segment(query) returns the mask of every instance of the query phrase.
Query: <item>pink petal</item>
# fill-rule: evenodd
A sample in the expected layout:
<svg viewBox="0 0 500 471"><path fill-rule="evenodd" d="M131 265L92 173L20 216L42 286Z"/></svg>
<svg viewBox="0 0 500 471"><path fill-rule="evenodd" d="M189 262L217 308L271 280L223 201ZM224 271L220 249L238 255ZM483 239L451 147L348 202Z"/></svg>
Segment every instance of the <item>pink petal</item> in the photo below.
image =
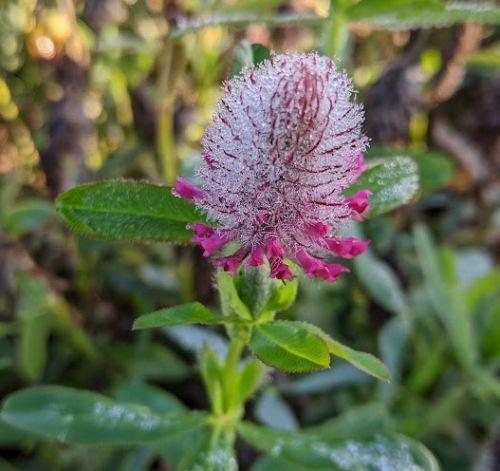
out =
<svg viewBox="0 0 500 471"><path fill-rule="evenodd" d="M285 252L278 240L275 238L271 238L267 240L266 245L266 255L269 260L274 257L283 258L285 254Z"/></svg>
<svg viewBox="0 0 500 471"><path fill-rule="evenodd" d="M321 222L315 222L317 223L309 224L306 228L307 234L313 237L323 237L330 231L330 227L327 225Z"/></svg>
<svg viewBox="0 0 500 471"><path fill-rule="evenodd" d="M175 185L172 190L173 194L189 201L193 201L194 199L199 198L203 196L203 191L199 188L193 185L181 177L177 177Z"/></svg>
<svg viewBox="0 0 500 471"><path fill-rule="evenodd" d="M346 259L351 259L365 252L369 244L369 241L350 237L345 239L329 238L325 239L327 243L329 248L333 253L339 257Z"/></svg>
<svg viewBox="0 0 500 471"><path fill-rule="evenodd" d="M262 245L256 245L252 247L250 255L245 265L246 267L250 266L257 267L263 264L264 258L264 249Z"/></svg>
<svg viewBox="0 0 500 471"><path fill-rule="evenodd" d="M243 260L248 254L248 250L244 249L240 249L234 254L230 256L220 258L213 260L215 266L221 267L232 275L235 275L238 268Z"/></svg>
<svg viewBox="0 0 500 471"><path fill-rule="evenodd" d="M362 221L361 213L362 213L369 208L368 198L371 194L371 191L364 189L366 190L361 190L356 193L350 197L345 200L352 211L353 216L357 221Z"/></svg>
<svg viewBox="0 0 500 471"><path fill-rule="evenodd" d="M281 259L275 257L270 263L271 268L270 277L283 280L293 280L293 275L288 265L284 263Z"/></svg>
<svg viewBox="0 0 500 471"><path fill-rule="evenodd" d="M341 273L350 271L347 268L339 264L331 264L318 259L308 254L305 250L302 250L297 253L296 258L299 263L303 268L306 275L311 278L314 276L328 282L334 282Z"/></svg>

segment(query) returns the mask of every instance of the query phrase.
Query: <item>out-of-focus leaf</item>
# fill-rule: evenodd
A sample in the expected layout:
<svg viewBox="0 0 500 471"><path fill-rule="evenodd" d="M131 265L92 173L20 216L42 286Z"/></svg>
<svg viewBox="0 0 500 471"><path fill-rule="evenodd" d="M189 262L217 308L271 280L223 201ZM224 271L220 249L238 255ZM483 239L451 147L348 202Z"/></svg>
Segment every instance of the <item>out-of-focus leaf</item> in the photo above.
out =
<svg viewBox="0 0 500 471"><path fill-rule="evenodd" d="M220 355L225 357L227 352L227 342L224 337L210 330L196 326L178 326L170 328L162 329L162 332L178 344L185 349L196 353L200 352L204 344L205 344Z"/></svg>
<svg viewBox="0 0 500 471"><path fill-rule="evenodd" d="M169 308L162 309L149 314L143 315L136 319L133 327L135 330L144 329L164 327L168 327L185 324L215 324L223 322L224 318L214 313L198 302L194 302Z"/></svg>
<svg viewBox="0 0 500 471"><path fill-rule="evenodd" d="M173 382L185 379L192 373L191 369L181 357L165 346L158 343L152 343L139 350L135 345L123 343L114 343L107 346L105 352L111 359L127 371L129 375L139 379L169 381Z"/></svg>
<svg viewBox="0 0 500 471"><path fill-rule="evenodd" d="M31 382L40 380L44 372L47 356L47 345L51 327L51 320L48 313L50 292L47 285L42 279L19 272L16 277L18 292L16 315L18 326L17 350L18 364L21 375Z"/></svg>
<svg viewBox="0 0 500 471"><path fill-rule="evenodd" d="M302 395L315 394L330 391L351 385L360 384L364 384L372 379L351 365L346 363L332 365L330 369L306 375L279 385L279 390L285 394L290 395Z"/></svg>
<svg viewBox="0 0 500 471"><path fill-rule="evenodd" d="M399 436L385 436L379 435L369 440L361 440L353 439L342 441L330 440L326 437L304 432L291 432L264 428L243 421L236 427L243 439L259 450L268 454L274 458L310 469L336 470L357 469L372 469L378 471L394 471L414 469L416 471L437 471L439 468L432 454L421 445L405 437Z"/></svg>
<svg viewBox="0 0 500 471"><path fill-rule="evenodd" d="M269 58L270 52L266 47L260 44L251 44L247 41L242 41L236 48L234 54L234 58L231 71L232 76L238 75L244 67L252 66L258 66L263 61Z"/></svg>
<svg viewBox="0 0 500 471"><path fill-rule="evenodd" d="M425 286L435 310L448 330L450 336L458 358L465 370L471 369L476 359L476 350L473 339L471 321L457 278L453 255L450 250L444 249L439 253L435 247L428 229L422 225L417 225L414 229L415 243L420 264L424 277Z"/></svg>
<svg viewBox="0 0 500 471"><path fill-rule="evenodd" d="M301 324L308 330L321 338L326 344L330 353L349 362L357 368L383 381L389 382L391 378L390 372L382 362L374 356L368 353L357 351L335 340L322 330L315 325L302 322Z"/></svg>
<svg viewBox="0 0 500 471"><path fill-rule="evenodd" d="M378 158L402 155L410 156L416 163L418 168L419 182L420 189L424 192L429 192L441 188L448 183L452 176L453 172L453 165L451 159L445 155L433 152L410 149L397 149L378 147L372 147L366 153L366 157Z"/></svg>
<svg viewBox="0 0 500 471"><path fill-rule="evenodd" d="M409 202L417 193L419 189L418 172L418 168L416 164L410 157L404 156L396 156L390 158L373 160L369 162L371 167L360 176L353 186L346 192L347 196L351 195L360 190L367 189L373 192L369 198L370 208L368 214L371 217L390 211Z"/></svg>
<svg viewBox="0 0 500 471"><path fill-rule="evenodd" d="M377 28L395 30L414 28L426 28L447 26L468 21L483 23L500 24L500 9L493 3L485 1L469 2L462 1L450 2L442 2L438 0L362 0L355 3L346 11L350 20L361 21Z"/></svg>
<svg viewBox="0 0 500 471"><path fill-rule="evenodd" d="M389 401L393 396L402 376L402 371L405 349L408 342L412 327L410 321L402 316L397 316L388 321L378 335L378 346L382 361L389 369L392 376L391 384L383 384L379 385L379 389L381 396L385 401Z"/></svg>
<svg viewBox="0 0 500 471"><path fill-rule="evenodd" d="M201 427L205 421L205 414L192 412L177 412L161 415L144 406L138 406L114 401L104 396L90 392L55 386L44 386L20 391L9 396L3 406L0 416L5 422L18 428L48 438L56 439L62 442L74 444L137 444L153 442L168 436L184 432Z"/></svg>
<svg viewBox="0 0 500 471"><path fill-rule="evenodd" d="M289 321L271 321L257 326L253 329L250 343L250 347L257 357L265 363L276 368L286 371L295 372L311 371L327 367L330 362L329 352L325 343L317 334L313 333L306 327L305 323Z"/></svg>
<svg viewBox="0 0 500 471"><path fill-rule="evenodd" d="M32 441L37 438L37 437L30 433L19 429L7 424L7 423L0 419L0 447L8 445L17 445L25 442Z"/></svg>
<svg viewBox="0 0 500 471"><path fill-rule="evenodd" d="M394 314L399 315L404 313L407 309L407 302L406 297L398 278L388 264L374 256L373 252L369 250L356 258L354 263L356 274L363 285L375 301L383 307Z"/></svg>
<svg viewBox="0 0 500 471"><path fill-rule="evenodd" d="M259 13L235 11L237 12L215 12L205 15L201 15L187 21L183 21L179 26L170 32L169 39L176 40L188 34L192 34L211 26L221 26L244 27L250 24L263 24L271 26L281 27L300 24L302 26L321 24L326 18L315 14L305 14L287 13L268 15Z"/></svg>
<svg viewBox="0 0 500 471"><path fill-rule="evenodd" d="M201 350L199 358L200 366L200 370L206 392L210 402L212 412L213 411L217 414L222 414L224 405L224 401L222 387L222 362L220 357L205 344Z"/></svg>
<svg viewBox="0 0 500 471"><path fill-rule="evenodd" d="M47 201L34 199L32 200L26 200L14 206L14 208L5 214L3 224L5 232L12 236L19 236L37 229L46 223L55 216L55 211L53 205Z"/></svg>
<svg viewBox="0 0 500 471"><path fill-rule="evenodd" d="M254 407L254 415L258 422L271 428L274 428L282 430L298 430L299 426L297 419L290 407L274 388L266 388L260 395L257 400Z"/></svg>
<svg viewBox="0 0 500 471"><path fill-rule="evenodd" d="M229 436L230 432L222 432L219 430L211 429L206 435L198 447L194 447L194 449L183 458L178 467L178 471L192 471L196 470L211 471L237 471L238 467L234 449Z"/></svg>
<svg viewBox="0 0 500 471"><path fill-rule="evenodd" d="M186 228L187 224L195 222L207 223L205 219L190 202L172 195L171 188L136 182L108 182L87 184L74 188L59 196L56 203L57 211L69 227L73 230L87 236L112 240L151 241L188 242L193 233Z"/></svg>
<svg viewBox="0 0 500 471"><path fill-rule="evenodd" d="M242 366L239 373L236 403L242 403L250 397L252 393L256 390L262 381L265 373L266 367L258 360L252 359L246 361Z"/></svg>
<svg viewBox="0 0 500 471"><path fill-rule="evenodd" d="M353 438L358 439L364 439L371 438L377 435L391 432L391 421L387 409L382 405L378 403L373 403L365 405L354 407L341 415L315 426L309 427L302 430L307 433L327 439L329 441L339 441Z"/></svg>
<svg viewBox="0 0 500 471"><path fill-rule="evenodd" d="M154 412L160 414L166 414L172 412L183 411L187 408L173 395L157 387L149 385L139 380L132 380L120 387L115 393L116 400L120 402L136 404L145 406L149 408Z"/></svg>

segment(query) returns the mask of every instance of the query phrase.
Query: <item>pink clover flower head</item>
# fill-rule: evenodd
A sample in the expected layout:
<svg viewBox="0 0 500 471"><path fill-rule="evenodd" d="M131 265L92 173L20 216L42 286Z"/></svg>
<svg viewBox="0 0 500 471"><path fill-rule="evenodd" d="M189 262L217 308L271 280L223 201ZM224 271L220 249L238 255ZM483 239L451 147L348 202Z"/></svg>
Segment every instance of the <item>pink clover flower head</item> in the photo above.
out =
<svg viewBox="0 0 500 471"><path fill-rule="evenodd" d="M345 197L344 192L366 169L363 154L368 141L362 132L363 112L361 106L352 101L353 90L350 80L330 59L312 54L274 54L257 68L248 67L241 74L224 85L224 95L219 101L211 124L202 138L202 165L198 172L201 188L194 187L180 178L174 189L175 194L191 201L218 225L214 229L198 224L190 226L194 232L193 241L202 247L206 256L213 254L230 242L237 241L240 247L232 256L216 258L214 264L234 274L239 266L258 266L268 260L272 277L285 280L294 277L286 259L300 264L307 276L331 282L348 269L337 263L329 263L325 258L330 255L350 260L365 251L369 242L350 238L340 238L337 231L348 222L361 219L361 215L368 207L369 190L362 190L350 197Z"/></svg>

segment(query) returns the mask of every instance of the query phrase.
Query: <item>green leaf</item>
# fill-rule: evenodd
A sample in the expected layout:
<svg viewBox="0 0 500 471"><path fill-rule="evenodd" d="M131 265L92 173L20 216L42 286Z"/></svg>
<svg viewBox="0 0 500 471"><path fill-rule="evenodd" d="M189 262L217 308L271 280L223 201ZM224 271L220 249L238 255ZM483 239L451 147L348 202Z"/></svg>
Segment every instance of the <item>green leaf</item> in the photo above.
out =
<svg viewBox="0 0 500 471"><path fill-rule="evenodd" d="M348 363L337 363L329 369L315 373L309 374L279 385L280 391L287 395L301 395L318 394L324 392L329 392L355 384L364 384L372 379Z"/></svg>
<svg viewBox="0 0 500 471"><path fill-rule="evenodd" d="M339 470L369 469L376 471L415 469L421 471L436 471L440 468L431 453L421 445L408 438L396 435L385 436L379 435L368 440L349 439L344 441L330 440L326 437L305 432L293 432L263 428L247 422L242 422L237 425L237 430L244 440L259 450L280 461L288 462L295 466L302 466L306 469Z"/></svg>
<svg viewBox="0 0 500 471"><path fill-rule="evenodd" d="M368 214L371 217L390 211L409 202L417 193L419 189L418 170L416 163L410 157L402 156L396 156L389 158L369 161L370 168L360 176L353 186L352 185L346 193L347 197L362 189L369 189L372 193L369 199L370 207Z"/></svg>
<svg viewBox="0 0 500 471"><path fill-rule="evenodd" d="M173 412L184 411L188 409L173 395L157 387L149 385L139 380L132 380L121 386L115 394L116 401L135 404L146 406L154 412L160 414L165 414Z"/></svg>
<svg viewBox="0 0 500 471"><path fill-rule="evenodd" d="M191 375L191 368L179 355L162 344L153 342L140 349L129 343L117 343L107 344L104 353L118 366L122 368L129 377L139 378L145 380L154 380L166 382L176 382L184 380Z"/></svg>
<svg viewBox="0 0 500 471"><path fill-rule="evenodd" d="M270 52L266 47L260 44L251 44L247 41L242 41L235 49L234 55L235 55L231 70L231 74L233 77L239 74L244 67L252 66L257 66L263 61L269 58Z"/></svg>
<svg viewBox="0 0 500 471"><path fill-rule="evenodd" d="M299 426L297 419L291 408L281 396L277 390L273 388L266 388L259 396L255 403L254 410L254 414L257 421L266 426L282 430L298 430Z"/></svg>
<svg viewBox="0 0 500 471"><path fill-rule="evenodd" d="M37 229L46 223L55 216L54 206L48 201L34 199L32 200L26 200L14 206L14 208L5 214L3 226L6 233L12 236L19 236L23 234Z"/></svg>
<svg viewBox="0 0 500 471"><path fill-rule="evenodd" d="M296 277L292 280L282 281L272 284L271 293L268 303L265 307L265 311L277 312L287 310L294 302L296 297L298 286L298 281Z"/></svg>
<svg viewBox="0 0 500 471"><path fill-rule="evenodd" d="M234 449L230 436L230 432L224 432L212 429L204 438L198 446L182 460L178 467L178 471L237 471L238 467Z"/></svg>
<svg viewBox="0 0 500 471"><path fill-rule="evenodd" d="M18 294L16 316L19 334L17 340L17 356L19 371L24 378L31 382L39 381L42 377L45 369L48 343L51 327L51 320L48 312L50 295L48 286L42 279L19 272L16 276L16 284L18 288Z"/></svg>
<svg viewBox="0 0 500 471"><path fill-rule="evenodd" d="M371 250L367 250L365 253L357 257L354 261L355 271L357 276L362 284L371 296L378 304L394 314L402 314L408 309L406 297L398 278L390 266L380 259L375 256Z"/></svg>
<svg viewBox="0 0 500 471"><path fill-rule="evenodd" d="M211 405L211 409L216 414L222 414L223 410L223 400L224 402L222 387L222 362L220 357L205 344L200 351L200 370L204 385Z"/></svg>
<svg viewBox="0 0 500 471"><path fill-rule="evenodd" d="M328 347L330 353L347 361L360 370L381 380L388 382L391 380L391 375L388 369L381 361L371 354L363 352L357 351L335 340L322 330L316 326L305 322L300 322L306 329L318 336L325 342Z"/></svg>
<svg viewBox="0 0 500 471"><path fill-rule="evenodd" d="M257 319L268 303L271 296L271 291L276 281L270 278L270 267L266 264L259 267L250 267L240 269L233 279L236 290L239 298L248 308L253 318Z"/></svg>
<svg viewBox="0 0 500 471"><path fill-rule="evenodd" d="M415 225L414 230L414 235L418 258L424 277L425 288L431 300L433 307L448 331L458 359L466 370L471 370L477 356L477 352L472 332L471 320L463 294L463 291L456 278L456 269L453 253L448 249L442 249L438 252L432 240L429 230L424 225Z"/></svg>
<svg viewBox="0 0 500 471"><path fill-rule="evenodd" d="M395 30L414 28L420 28L441 27L470 21L493 24L500 24L500 9L491 2L484 1L470 2L442 2L438 0L361 0L348 9L349 20L362 21L373 27Z"/></svg>
<svg viewBox="0 0 500 471"><path fill-rule="evenodd" d="M224 322L223 317L214 313L198 302L194 302L169 308L162 309L152 313L141 316L135 320L133 327L134 330L175 326L185 324L215 324Z"/></svg>
<svg viewBox="0 0 500 471"><path fill-rule="evenodd" d="M328 367L330 360L327 346L320 336L306 327L305 323L288 321L271 321L257 326L253 329L250 341L250 347L257 357L270 366L289 372L300 372L311 371Z"/></svg>
<svg viewBox="0 0 500 471"><path fill-rule="evenodd" d="M136 182L105 182L88 184L76 187L59 196L56 203L58 213L69 227L73 230L87 236L112 240L151 241L188 242L193 234L186 228L187 224L196 222L207 223L206 219L198 212L193 204L171 194L171 188Z"/></svg>
<svg viewBox="0 0 500 471"><path fill-rule="evenodd" d="M437 153L426 151L410 149L398 149L378 147L374 147L369 149L365 154L368 158L372 157L385 158L393 156L404 155L413 159L416 163L418 167L419 183L422 192L428 192L442 188L445 184L449 182L453 174L453 164L449 156Z"/></svg>
<svg viewBox="0 0 500 471"><path fill-rule="evenodd" d="M237 390L237 395L235 403L240 404L244 403L258 387L262 382L266 369L262 363L258 360L252 359L246 361L241 368L239 374Z"/></svg>
<svg viewBox="0 0 500 471"><path fill-rule="evenodd" d="M0 416L6 423L23 430L71 444L138 444L151 442L201 427L205 421L205 416L201 413L176 412L160 415L146 407L117 402L99 394L56 386L43 386L23 390L10 395L4 403Z"/></svg>
<svg viewBox="0 0 500 471"><path fill-rule="evenodd" d="M247 320L252 320L252 315L248 307L241 299L236 287L234 277L222 270L217 270L217 283L218 287L222 312L227 317L240 317Z"/></svg>

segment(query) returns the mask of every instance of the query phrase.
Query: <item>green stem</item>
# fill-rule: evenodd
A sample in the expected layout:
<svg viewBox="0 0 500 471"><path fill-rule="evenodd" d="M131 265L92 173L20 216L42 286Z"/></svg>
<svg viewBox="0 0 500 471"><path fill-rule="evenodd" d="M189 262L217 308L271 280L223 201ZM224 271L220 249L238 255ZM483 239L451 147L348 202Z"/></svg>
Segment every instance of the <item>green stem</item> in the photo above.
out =
<svg viewBox="0 0 500 471"><path fill-rule="evenodd" d="M224 400L224 407L226 412L230 412L236 405L234 400L236 395L237 382L237 376L238 366L243 348L244 346L241 340L235 335L231 339L224 369L223 376Z"/></svg>

